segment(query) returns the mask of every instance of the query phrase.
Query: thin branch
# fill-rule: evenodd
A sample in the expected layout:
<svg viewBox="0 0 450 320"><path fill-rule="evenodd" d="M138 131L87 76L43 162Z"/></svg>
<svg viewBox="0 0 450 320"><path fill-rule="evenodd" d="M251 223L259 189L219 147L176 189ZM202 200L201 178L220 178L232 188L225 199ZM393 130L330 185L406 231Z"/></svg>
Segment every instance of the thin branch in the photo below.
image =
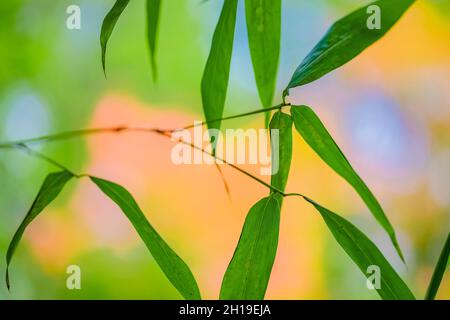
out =
<svg viewBox="0 0 450 320"><path fill-rule="evenodd" d="M284 192L277 188L272 186L261 179L255 176L241 168L231 163L230 163L223 159L204 149L189 142L187 142L179 138L178 142L191 147L192 148L196 150L198 150L212 157L217 161L221 162L242 173L254 180L263 185L272 191L280 194L283 196L287 195ZM168 132L160 131L159 130L158 134L171 138L172 138Z"/></svg>
<svg viewBox="0 0 450 320"><path fill-rule="evenodd" d="M70 131L49 135L9 142L4 143L0 143L0 148L8 149L16 149L24 151L31 155L41 159L55 166L72 173L79 178L86 176L88 174L75 174L64 166L50 158L40 153L29 148L27 144L41 142L41 143L75 138L83 136L105 133L140 132L145 132L154 133L172 138L171 134L177 131L190 129L197 126L201 126L221 120L229 120L252 115L282 108L291 105L288 103L283 103L273 107L262 109L209 121L202 122L179 129L166 130L157 128L131 127L122 126L109 128L102 128L78 130ZM290 196L300 196L305 198L302 194L288 194L274 187L243 169L218 157L212 153L198 146L180 139L178 142L182 143L202 152L212 157L218 162L223 163L240 172L276 193L280 193L283 197ZM224 180L226 190L229 195L228 185ZM223 175L219 168L221 174L223 179Z"/></svg>
<svg viewBox="0 0 450 320"><path fill-rule="evenodd" d="M27 154L35 157L45 161L59 168L72 174L77 177L82 177L83 175L76 174L74 173L66 167L58 162L50 158L39 152L32 149L22 142L21 144L17 144L17 147L14 149L20 150L26 153Z"/></svg>
<svg viewBox="0 0 450 320"><path fill-rule="evenodd" d="M108 133L136 132L151 132L160 129L146 128L137 128L120 126L118 127L105 128L85 129L64 132L32 138L2 143L0 144L0 148L9 148L17 146L21 144L41 143L76 138L83 136L93 135L97 134Z"/></svg>
<svg viewBox="0 0 450 320"><path fill-rule="evenodd" d="M308 197L302 194L298 193L286 193L285 192L284 197L291 197L296 196L301 197L305 199L309 199Z"/></svg>
<svg viewBox="0 0 450 320"><path fill-rule="evenodd" d="M231 196L230 189L224 174L221 169L218 163L216 162L215 164L216 168L220 175L224 185L225 190L227 194L229 200L231 201Z"/></svg>
<svg viewBox="0 0 450 320"><path fill-rule="evenodd" d="M276 193L278 193L285 197L286 196L292 196L296 194L286 194L282 191L272 186L261 179L253 175L245 170L214 155L210 152L202 148L191 143L189 143L180 139L178 142L187 145L196 150L198 150L212 157L216 160L216 166L218 161L223 163L240 172L261 184ZM80 178L90 175L86 174L78 174L74 173L63 165L56 161L28 147L25 143L20 142L7 146L7 148L18 150L25 152L30 155L41 159L59 168L72 173L75 177ZM172 139L171 133L166 131L156 129L148 132L156 133L169 138ZM225 187L229 194L228 186L225 181Z"/></svg>
<svg viewBox="0 0 450 320"><path fill-rule="evenodd" d="M223 121L228 120L235 119L248 116L266 112L278 109L282 109L283 107L290 106L290 104L287 104L283 103L269 108L260 109L241 114L225 117L223 118L200 122L193 125L189 125L184 127L180 129L172 130L175 131L180 131L189 129L193 128L197 126L201 126L205 125L219 121Z"/></svg>
<svg viewBox="0 0 450 320"><path fill-rule="evenodd" d="M99 128L75 130L42 136L26 139L2 143L0 143L0 149L10 148L19 146L21 144L42 143L69 139L98 134L111 133L136 132L155 132L153 133L164 132L170 133L190 129L198 126L202 126L219 121L224 121L248 116L273 110L282 108L291 105L289 104L279 104L279 105L272 107L253 111L245 113L207 121L200 122L195 124L186 126L182 128L172 129L151 128L139 127L132 127L122 126L106 128Z"/></svg>

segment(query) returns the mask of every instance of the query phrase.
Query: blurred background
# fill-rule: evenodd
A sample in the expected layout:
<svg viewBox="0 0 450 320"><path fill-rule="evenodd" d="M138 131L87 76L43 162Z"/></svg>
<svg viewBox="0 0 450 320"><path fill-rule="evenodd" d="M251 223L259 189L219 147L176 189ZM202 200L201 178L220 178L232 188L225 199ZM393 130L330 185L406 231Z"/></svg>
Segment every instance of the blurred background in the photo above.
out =
<svg viewBox="0 0 450 320"><path fill-rule="evenodd" d="M417 2L386 36L349 64L314 83L291 91L290 102L298 104L307 104L316 110L354 166L377 196L398 233L408 264L406 269L397 257L387 237L354 191L316 156L301 139L294 133L294 156L287 191L304 193L353 222L374 240L419 298L423 297L450 226L450 2L445 0L425 0ZM107 59L108 81L101 71L99 35L102 19L115 1L109 0L16 0L0 2L0 142L81 128L123 125L143 125L173 128L202 119L200 82L215 25L219 17L222 1L178 0L163 1L158 46L159 81L153 84L146 41L144 0L132 1L120 19L110 40ZM86 172L120 183L132 192L151 223L190 266L206 299L218 298L222 277L231 258L249 207L268 193L265 188L230 168L222 167L232 193L229 200L215 166L173 165L169 157L173 142L157 135L131 134L105 135L32 146L76 172ZM0 299L180 299L179 295L164 276L120 210L86 180L71 182L58 199L28 228L11 265L12 294L8 294L4 282L0 282ZM266 297L270 299L379 299L375 292L367 290L364 276L334 241L319 215L300 199L285 199L282 215L279 249ZM284 0L281 55L278 83L280 93L296 67L334 21L369 1L358 0ZM54 167L16 151L0 150L0 255L5 256L8 243L30 206L44 178ZM230 81L225 114L230 115L258 109L259 104L247 42L244 3L240 0ZM66 285L66 267L77 264L82 271L81 290L67 290ZM81 30L68 30L66 8L73 3L81 7ZM263 114L225 123L224 127L263 128ZM447 274L437 298L450 299L450 278ZM4 275L6 264L1 258L0 275Z"/></svg>

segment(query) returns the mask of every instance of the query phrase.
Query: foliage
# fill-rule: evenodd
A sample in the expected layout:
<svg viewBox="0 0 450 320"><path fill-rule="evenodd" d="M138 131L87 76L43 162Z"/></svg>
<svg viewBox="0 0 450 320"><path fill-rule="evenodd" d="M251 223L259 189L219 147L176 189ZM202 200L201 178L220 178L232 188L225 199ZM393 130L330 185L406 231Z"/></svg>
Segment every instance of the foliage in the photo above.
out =
<svg viewBox="0 0 450 320"><path fill-rule="evenodd" d="M225 0L218 24L215 30L210 51L203 76L201 85L201 89L204 113L210 129L220 129L228 85L231 59L232 55L234 35L236 17L238 0Z"/></svg>
<svg viewBox="0 0 450 320"><path fill-rule="evenodd" d="M220 295L220 299L230 300L231 299L237 299L258 300L263 299L267 288L277 249L280 220L280 204L276 198L272 195L257 202L250 210L248 214L237 246L232 259L227 269L223 279Z"/></svg>
<svg viewBox="0 0 450 320"><path fill-rule="evenodd" d="M285 192L292 156L292 126L325 163L350 184L363 200L377 221L387 233L399 256L404 260L394 229L379 202L345 156L319 118L309 106L292 106L286 102L290 90L316 80L347 63L387 33L415 1L411 0L380 0L359 9L336 22L300 64L282 94L283 102L271 108L275 90L280 51L281 17L281 0L245 0L248 39L256 83L263 109L227 118L223 118L232 55L238 0L224 0L222 11L214 33L201 84L201 93L206 121L201 125L207 125L211 129L220 129L223 120L264 112L269 116L271 111L276 110L270 121L269 129L279 129L279 140L271 139L272 149L279 144L279 170L273 173L270 185L247 172L231 164L227 164L265 186L269 189L269 195L255 204L249 211L237 246L224 276L220 293L220 299L264 299L277 250L281 207L284 198L294 196L301 197L314 206L339 244L365 275L368 266L377 265L382 271L382 287L376 290L383 299L414 299L412 292L372 241L353 224L302 194ZM121 186L103 179L72 173L54 161L36 153L32 153L60 167L63 171L51 174L45 180L35 200L11 241L7 254L8 267L19 242L26 228L58 195L68 181L74 178L88 177L107 196L119 206L130 221L165 275L185 299L201 299L195 278L187 265L170 247L148 221L130 193ZM156 81L156 55L159 14L164 1L158 0L146 0L148 44L153 75ZM117 0L104 19L100 37L103 69L106 75L106 51L108 42L119 18L129 4L129 0ZM92 129L77 131L1 144L0 148L10 148L29 151L27 143L62 139L105 131ZM425 299L434 299L447 266L450 253L450 235L445 244L434 273ZM383 15L382 29L369 29L366 24L368 8L372 6L379 6ZM107 129L106 131L119 132L132 129L124 127ZM170 131L146 130L166 137ZM9 289L9 276L7 268L6 281ZM282 112L283 108L289 108L290 114Z"/></svg>
<svg viewBox="0 0 450 320"><path fill-rule="evenodd" d="M321 158L327 164L350 184L358 193L371 211L375 218L383 227L389 235L400 257L404 260L403 255L397 241L394 229L393 228L380 205L373 194L352 167L347 159L312 109L306 106L292 106L291 111L292 117L296 128L298 132L308 144Z"/></svg>

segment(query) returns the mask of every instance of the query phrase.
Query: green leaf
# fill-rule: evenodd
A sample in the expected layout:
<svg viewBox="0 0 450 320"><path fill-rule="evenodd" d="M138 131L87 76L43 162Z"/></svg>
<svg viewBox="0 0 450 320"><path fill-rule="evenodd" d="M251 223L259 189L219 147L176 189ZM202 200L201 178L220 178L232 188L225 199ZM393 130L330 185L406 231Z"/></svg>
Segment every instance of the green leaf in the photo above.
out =
<svg viewBox="0 0 450 320"><path fill-rule="evenodd" d="M438 291L440 285L445 272L447 268L449 262L450 250L450 233L449 233L439 258L438 262L436 266L431 280L424 300L434 300Z"/></svg>
<svg viewBox="0 0 450 320"><path fill-rule="evenodd" d="M416 0L380 0L361 8L345 17L333 24L326 34L301 63L293 75L285 91L286 96L289 89L309 83L318 79L330 72L338 68L354 58L371 45L382 37L401 17L404 13ZM381 29L368 29L368 19L375 13L372 11L373 6L378 6L380 14Z"/></svg>
<svg viewBox="0 0 450 320"><path fill-rule="evenodd" d="M106 77L106 55L107 45L108 41L117 22L122 13L128 5L130 0L117 0L112 8L104 18L101 30L100 40L102 52L102 64L103 70Z"/></svg>
<svg viewBox="0 0 450 320"><path fill-rule="evenodd" d="M202 79L201 88L203 108L209 129L220 129L222 117L225 103L228 85L231 59L232 55L235 27L238 0L225 0L219 20L214 33L211 48Z"/></svg>
<svg viewBox="0 0 450 320"><path fill-rule="evenodd" d="M174 252L151 225L146 218L131 194L120 185L94 177L90 178L108 197L118 205L134 227L152 255L162 270L169 280L185 299L191 300L196 299L201 299L199 290L195 279L191 271L184 261Z"/></svg>
<svg viewBox="0 0 450 320"><path fill-rule="evenodd" d="M246 16L249 46L258 90L261 101L264 108L269 108L272 104L276 83L280 51L281 17L281 0L245 0ZM270 112L266 114L270 116Z"/></svg>
<svg viewBox="0 0 450 320"><path fill-rule="evenodd" d="M157 77L156 54L156 44L158 31L159 19L160 12L161 0L147 0L147 4L146 8L147 12L147 34L152 70L153 78L155 81Z"/></svg>
<svg viewBox="0 0 450 320"><path fill-rule="evenodd" d="M58 172L49 174L44 181L31 207L15 233L10 243L7 251L6 260L7 265L6 272L6 283L8 290L10 289L9 272L9 266L16 249L27 227L60 193L64 187L66 183L74 177L74 175L67 171Z"/></svg>
<svg viewBox="0 0 450 320"><path fill-rule="evenodd" d="M278 241L280 218L280 207L278 201L275 197L271 196L258 201L251 209L248 214L237 246L232 259L228 267L224 276L220 293L220 299L225 300L259 300L263 299L267 288L277 249Z"/></svg>
<svg viewBox="0 0 450 320"><path fill-rule="evenodd" d="M293 122L291 116L280 111L277 111L273 116L270 124L271 140L272 168L271 185L277 189L284 192L285 190L288 179L292 157L292 128ZM283 196L277 193L277 196L281 206L283 200ZM271 131L273 130L278 130L278 137Z"/></svg>
<svg viewBox="0 0 450 320"><path fill-rule="evenodd" d="M379 267L380 273L380 288L375 288L383 300L415 300L414 296L408 287L396 272L373 242L356 227L345 219L321 206L312 200L305 197L305 199L313 205L319 212L338 243L350 257L367 278L368 267L375 266Z"/></svg>
<svg viewBox="0 0 450 320"><path fill-rule="evenodd" d="M376 219L389 235L393 244L402 260L405 261L396 237L395 231L384 212L381 206L375 197L353 168L320 120L311 108L304 106L293 106L291 109L291 114L293 118L296 129L311 148L320 156L322 160L351 185L360 196L372 213Z"/></svg>

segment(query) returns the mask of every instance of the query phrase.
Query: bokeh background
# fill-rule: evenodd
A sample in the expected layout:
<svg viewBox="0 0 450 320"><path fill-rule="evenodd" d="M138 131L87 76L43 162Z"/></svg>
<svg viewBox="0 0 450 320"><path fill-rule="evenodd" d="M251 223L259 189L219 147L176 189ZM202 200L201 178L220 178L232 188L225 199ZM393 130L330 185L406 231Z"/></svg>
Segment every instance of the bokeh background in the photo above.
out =
<svg viewBox="0 0 450 320"><path fill-rule="evenodd" d="M346 66L314 83L291 92L291 103L311 105L321 117L355 167L378 197L397 231L408 262L408 269L399 261L386 236L353 190L333 172L295 135L294 158L287 190L302 192L349 219L373 238L418 297L423 297L450 225L450 1L421 0L414 5L388 35ZM113 4L112 0L17 0L0 2L0 142L73 129L119 125L175 127L202 119L200 80L222 1L173 0L163 1L158 50L159 81L152 83L145 33L144 0L133 0L120 19L109 43L107 81L103 75L100 62L99 31L103 17ZM231 199L226 195L221 179L214 166L201 165L174 166L169 159L172 142L162 137L132 133L120 135L105 135L32 146L78 172L87 172L122 184L131 191L151 222L191 267L205 299L217 299L222 277L235 247L248 209L268 192L264 187L228 168L222 167L231 190ZM7 293L4 283L0 283L0 299L176 299L181 298L164 276L121 212L85 179L70 183L58 199L29 227L12 263L12 294ZM292 198L284 201L278 254L267 294L269 299L378 299L377 294L366 289L364 277L334 241L319 215L301 200ZM278 85L280 92L301 60L321 37L332 22L368 1L356 0L283 0L282 49ZM8 243L33 200L45 175L56 168L21 153L2 150L0 156L0 255L5 256ZM243 1L240 1L229 89L225 113L229 115L257 109L259 105L247 42ZM73 264L80 265L82 273L82 289L71 291L66 288L66 267ZM68 30L66 9L71 3L81 6L82 30ZM224 123L225 127L263 128L263 114L253 117ZM450 279L447 275L437 297L450 299ZM0 259L0 275L5 273L5 261Z"/></svg>

